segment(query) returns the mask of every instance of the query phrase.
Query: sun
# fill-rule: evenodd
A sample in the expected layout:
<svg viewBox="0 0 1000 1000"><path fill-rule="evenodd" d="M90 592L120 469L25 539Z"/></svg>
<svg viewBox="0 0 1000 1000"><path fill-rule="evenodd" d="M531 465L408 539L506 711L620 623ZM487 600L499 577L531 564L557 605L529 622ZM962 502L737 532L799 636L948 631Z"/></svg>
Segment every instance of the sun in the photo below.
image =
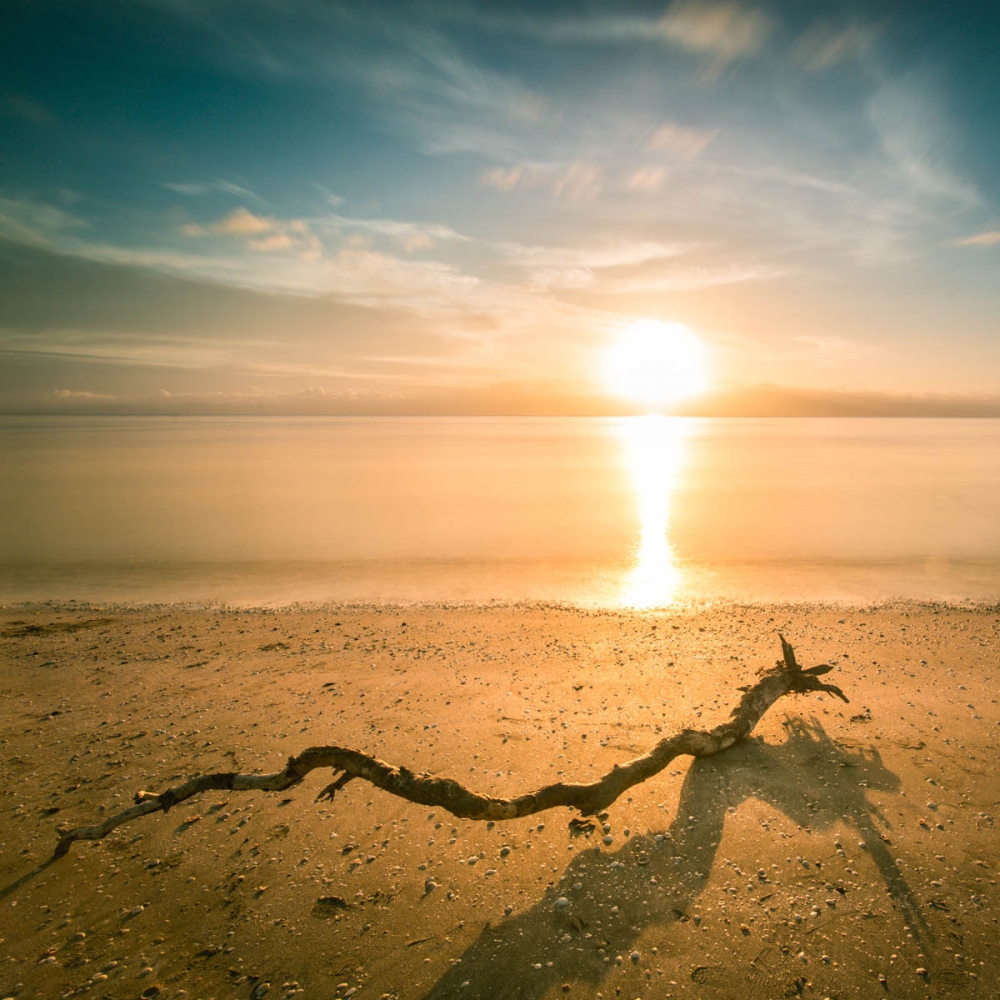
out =
<svg viewBox="0 0 1000 1000"><path fill-rule="evenodd" d="M705 349L702 341L684 324L640 318L623 328L608 349L604 358L604 376L610 390L619 396L652 408L663 408L702 392L708 387L708 374Z"/></svg>

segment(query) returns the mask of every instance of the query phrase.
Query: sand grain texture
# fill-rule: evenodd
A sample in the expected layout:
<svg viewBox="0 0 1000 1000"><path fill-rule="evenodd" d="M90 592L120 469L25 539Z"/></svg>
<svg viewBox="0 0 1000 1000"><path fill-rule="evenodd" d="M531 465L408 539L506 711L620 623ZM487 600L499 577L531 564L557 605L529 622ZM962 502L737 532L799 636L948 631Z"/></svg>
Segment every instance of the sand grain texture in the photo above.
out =
<svg viewBox="0 0 1000 1000"><path fill-rule="evenodd" d="M317 774L285 794L212 793L121 828L103 842L81 845L0 902L0 997L249 997L269 983L268 996L521 997L603 997L994 996L998 987L996 842L999 613L994 609L902 605L880 608L756 606L642 613L588 612L548 607L346 607L296 611L32 606L1 612L0 886L9 885L52 853L58 827L84 825L122 808L140 788L158 789L205 770L272 771L310 744L337 743L504 796L557 780L590 780L682 727L707 728L722 722L758 669L774 664L779 628L793 642L804 665L830 661L851 705L815 695L786 697L774 706L748 741L710 760L681 760L613 805L602 828L569 827L569 810L487 825L412 805L354 781L330 804L313 801L328 777Z"/></svg>

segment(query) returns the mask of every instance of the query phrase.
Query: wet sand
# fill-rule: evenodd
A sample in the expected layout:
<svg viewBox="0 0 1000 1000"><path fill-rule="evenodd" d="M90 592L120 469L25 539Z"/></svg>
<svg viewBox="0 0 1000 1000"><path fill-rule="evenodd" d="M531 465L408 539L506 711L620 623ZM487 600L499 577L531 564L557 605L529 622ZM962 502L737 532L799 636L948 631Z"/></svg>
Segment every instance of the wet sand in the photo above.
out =
<svg viewBox="0 0 1000 1000"><path fill-rule="evenodd" d="M593 829L570 828L567 810L505 823L475 823L398 800L355 780L331 804L314 801L326 778L316 774L286 794L212 793L121 828L99 844L83 843L0 901L0 997L376 998L729 997L992 997L1000 987L996 830L1000 610L907 604L870 608L834 606L733 606L641 613L526 606L327 607L321 610L228 610L172 606L132 608L35 604L0 610L0 890L49 857L58 827L93 823L125 806L138 789L157 790L202 771L273 771L306 746L327 743L357 747L397 764L450 776L495 794L514 794L554 780L591 779L684 725L705 728L723 720L757 670L775 662L780 628L806 665L829 661L850 705L818 695L785 698L773 707L749 741L709 760L681 760L615 804Z"/></svg>

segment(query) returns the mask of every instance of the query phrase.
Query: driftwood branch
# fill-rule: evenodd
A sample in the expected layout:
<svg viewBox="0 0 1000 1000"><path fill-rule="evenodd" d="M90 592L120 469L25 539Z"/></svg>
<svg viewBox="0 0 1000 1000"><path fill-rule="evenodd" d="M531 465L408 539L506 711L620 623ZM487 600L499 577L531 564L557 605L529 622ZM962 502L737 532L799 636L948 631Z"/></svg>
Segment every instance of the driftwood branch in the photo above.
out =
<svg viewBox="0 0 1000 1000"><path fill-rule="evenodd" d="M451 779L415 773L405 767L392 765L357 750L332 746L310 747L291 759L281 771L260 775L225 772L201 775L159 793L139 791L134 805L96 825L61 831L53 857L64 855L77 840L101 840L117 827L150 813L166 811L183 801L208 790L258 791L283 791L300 783L313 769L331 768L336 778L319 793L318 799L332 799L350 781L360 778L387 792L415 803L443 808L457 817L476 820L504 820L527 816L561 806L576 809L585 817L605 810L628 789L656 775L678 756L706 757L721 752L746 738L771 706L787 693L826 692L848 701L839 687L822 683L818 678L834 668L825 664L802 670L791 646L781 635L783 658L745 691L728 721L708 731L687 729L660 741L646 754L615 767L601 778L589 783L553 783L530 793L511 798L499 798L480 794Z"/></svg>

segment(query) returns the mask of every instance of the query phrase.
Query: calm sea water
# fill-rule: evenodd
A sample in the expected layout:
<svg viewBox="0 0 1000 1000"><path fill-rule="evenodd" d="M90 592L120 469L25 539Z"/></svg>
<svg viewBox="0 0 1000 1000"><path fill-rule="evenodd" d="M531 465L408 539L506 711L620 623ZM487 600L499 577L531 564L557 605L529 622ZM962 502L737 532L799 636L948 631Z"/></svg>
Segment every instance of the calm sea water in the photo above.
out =
<svg viewBox="0 0 1000 1000"><path fill-rule="evenodd" d="M696 600L875 601L890 598L984 600L1000 598L1000 420L559 418L10 418L0 418L0 599L177 600L262 604L333 600L431 601L556 600L601 606L648 606Z"/></svg>

